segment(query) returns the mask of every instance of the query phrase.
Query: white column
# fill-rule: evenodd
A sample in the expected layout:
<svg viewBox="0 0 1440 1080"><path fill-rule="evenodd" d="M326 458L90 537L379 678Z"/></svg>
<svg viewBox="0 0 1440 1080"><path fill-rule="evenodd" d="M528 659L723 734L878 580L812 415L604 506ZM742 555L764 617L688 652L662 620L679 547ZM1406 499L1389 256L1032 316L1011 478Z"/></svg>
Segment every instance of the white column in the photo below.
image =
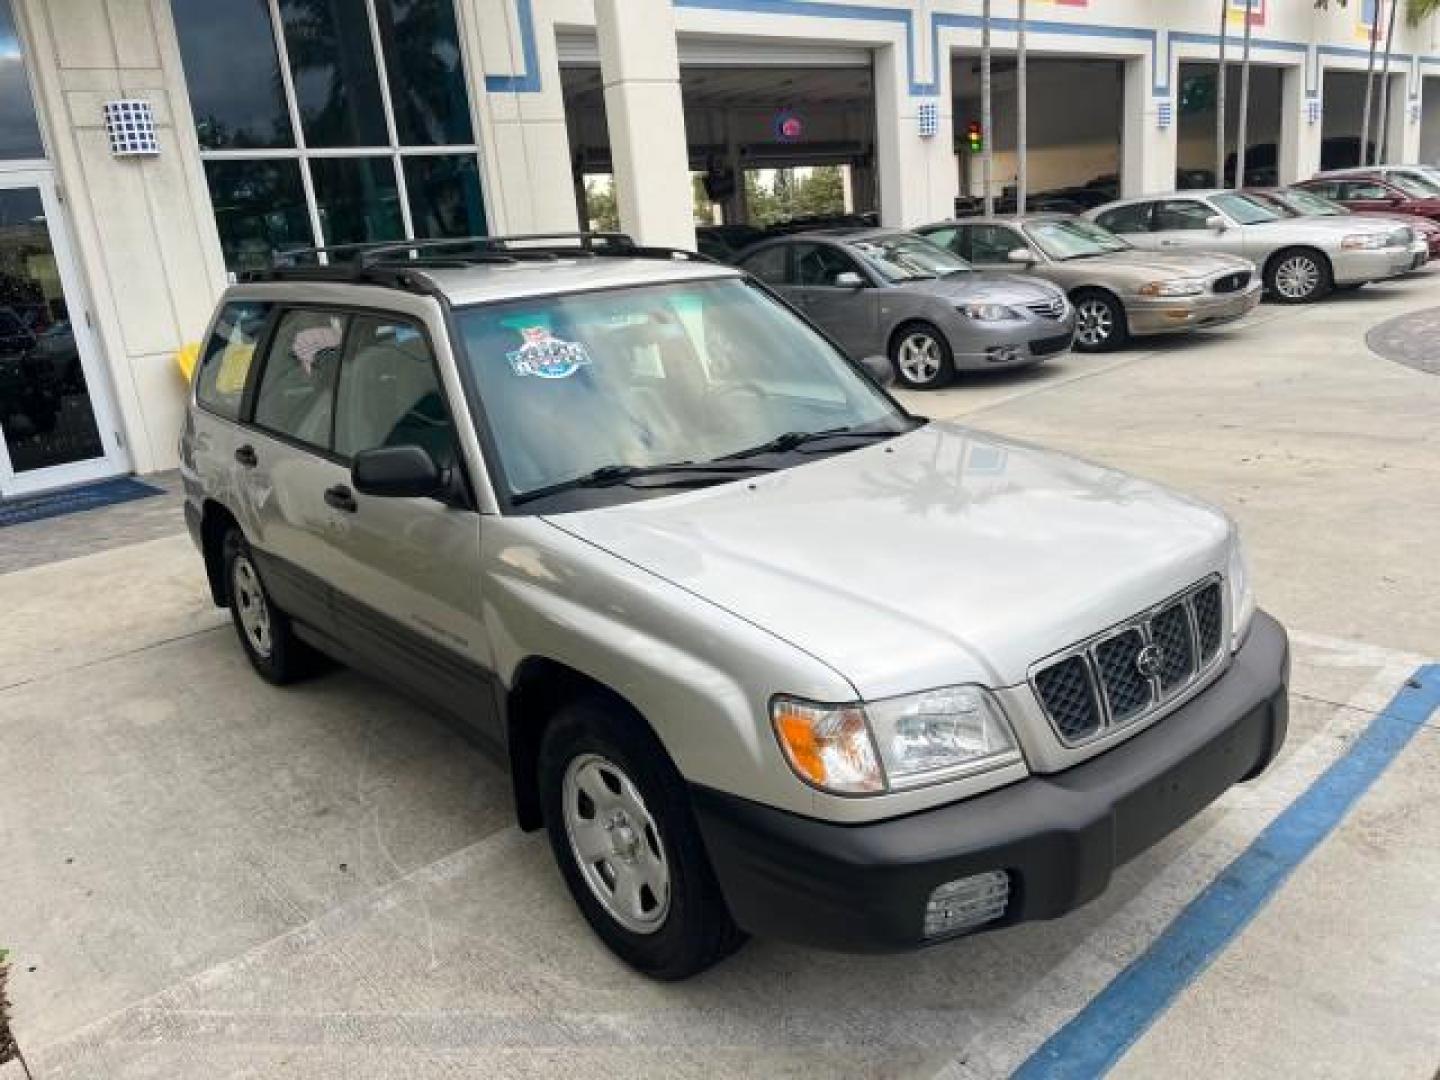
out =
<svg viewBox="0 0 1440 1080"><path fill-rule="evenodd" d="M1178 112L1173 97L1157 99L1153 93L1151 62L1147 56L1125 61L1122 113L1121 193L1126 197L1149 193L1169 191L1174 188L1177 159ZM1170 122L1166 128L1159 127L1161 100L1171 104ZM1171 95L1177 90L1177 66L1172 59L1170 77L1167 82Z"/></svg>
<svg viewBox="0 0 1440 1080"><path fill-rule="evenodd" d="M695 244L693 206L673 10L669 0L596 0L595 13L605 102L621 227L643 243L692 249Z"/></svg>
<svg viewBox="0 0 1440 1080"><path fill-rule="evenodd" d="M1306 67L1302 64L1282 69L1279 162L1279 181L1284 185L1311 178L1319 169L1322 138L1322 126L1317 109L1313 123L1309 117L1306 92Z"/></svg>
<svg viewBox="0 0 1440 1080"><path fill-rule="evenodd" d="M1418 161L1420 124L1411 122L1409 107L1410 72L1406 71L1399 74L1392 74L1389 88L1390 98L1387 119L1388 137L1386 141L1386 158L1388 163L1404 163Z"/></svg>
<svg viewBox="0 0 1440 1080"><path fill-rule="evenodd" d="M886 226L907 228L952 217L958 182L954 144L953 105L949 87L948 56L936 60L938 79L936 96L911 96L908 69L903 49L893 45L875 50L873 68L875 88L876 128L876 163L878 170L881 220ZM920 135L920 108L923 103L933 103L938 111L935 135Z"/></svg>

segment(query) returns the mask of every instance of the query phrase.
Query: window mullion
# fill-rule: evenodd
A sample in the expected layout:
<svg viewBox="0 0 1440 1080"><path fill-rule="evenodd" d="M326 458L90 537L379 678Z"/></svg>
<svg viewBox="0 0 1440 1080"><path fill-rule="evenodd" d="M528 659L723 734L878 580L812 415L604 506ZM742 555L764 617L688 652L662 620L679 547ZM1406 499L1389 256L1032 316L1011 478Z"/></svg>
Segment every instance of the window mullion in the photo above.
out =
<svg viewBox="0 0 1440 1080"><path fill-rule="evenodd" d="M405 239L414 239L415 235L409 203L405 174L399 148L398 130L388 73L388 59L385 54L379 27L376 0L365 0L368 20L376 59L377 73L390 148L390 156L396 180L396 187Z"/></svg>
<svg viewBox="0 0 1440 1080"><path fill-rule="evenodd" d="M293 77L279 4L279 0L268 0L272 27L275 36L283 89L291 120L292 131L298 153L302 185L315 244L323 248L326 242L306 153L306 143L304 130L299 111ZM328 264L327 258L322 251L317 260L322 264Z"/></svg>

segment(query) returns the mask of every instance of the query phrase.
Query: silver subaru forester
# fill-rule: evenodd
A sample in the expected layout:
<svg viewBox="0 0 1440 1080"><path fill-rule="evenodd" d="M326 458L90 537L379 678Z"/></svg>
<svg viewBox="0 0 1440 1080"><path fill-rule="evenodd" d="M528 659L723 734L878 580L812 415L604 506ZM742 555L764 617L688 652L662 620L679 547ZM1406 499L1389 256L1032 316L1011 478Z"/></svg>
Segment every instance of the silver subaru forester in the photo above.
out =
<svg viewBox="0 0 1440 1080"><path fill-rule="evenodd" d="M626 962L655 978L680 979L717 962L752 933L841 950L897 950L1068 911L1101 893L1115 868L1269 765L1286 736L1287 635L1255 605L1235 528L1220 511L1132 477L1028 445L910 415L885 392L886 361L856 363L752 277L686 253L638 247L620 235L577 235L377 246L333 253L331 265L279 267L224 294L200 359L181 443L187 515L216 603L230 608L241 645L260 677L279 684L301 678L322 653L384 679L464 725L510 771L520 825L545 829L572 895L599 937Z"/></svg>

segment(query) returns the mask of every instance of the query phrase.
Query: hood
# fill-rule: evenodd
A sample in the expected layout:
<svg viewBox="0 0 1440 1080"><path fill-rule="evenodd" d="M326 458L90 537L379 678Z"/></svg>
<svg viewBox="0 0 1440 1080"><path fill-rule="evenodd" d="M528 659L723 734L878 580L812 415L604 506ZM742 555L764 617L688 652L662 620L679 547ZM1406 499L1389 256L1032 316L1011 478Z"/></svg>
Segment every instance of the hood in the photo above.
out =
<svg viewBox="0 0 1440 1080"><path fill-rule="evenodd" d="M1427 235L1440 230L1440 225L1432 219L1413 213L1373 211L1358 211L1350 216L1356 218L1380 220L1392 222L1409 226L1418 233Z"/></svg>
<svg viewBox="0 0 1440 1080"><path fill-rule="evenodd" d="M1089 266L1132 270L1139 274L1162 279L1173 277L1205 277L1231 272L1254 269L1254 265L1248 260L1235 256L1197 251L1181 252L1156 252L1135 249L1080 259L1059 261L1056 265L1075 267Z"/></svg>
<svg viewBox="0 0 1440 1080"><path fill-rule="evenodd" d="M969 303L1027 304L1051 300L1064 294L1052 284L1033 277L1001 272L976 271L947 277L896 283L896 288L938 296L950 301Z"/></svg>
<svg viewBox="0 0 1440 1080"><path fill-rule="evenodd" d="M547 522L748 620L830 665L868 701L959 682L978 681L996 687L1023 683L1033 662L1142 611L1225 566L1230 524L1219 511L1136 478L1069 457L946 423L932 423L893 440L747 481L608 508L550 516Z"/></svg>

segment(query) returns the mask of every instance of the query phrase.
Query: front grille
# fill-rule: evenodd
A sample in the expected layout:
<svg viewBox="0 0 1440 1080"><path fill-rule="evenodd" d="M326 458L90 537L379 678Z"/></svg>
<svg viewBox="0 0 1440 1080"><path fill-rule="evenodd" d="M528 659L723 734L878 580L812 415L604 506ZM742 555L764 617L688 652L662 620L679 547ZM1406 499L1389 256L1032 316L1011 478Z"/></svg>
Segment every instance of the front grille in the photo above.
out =
<svg viewBox="0 0 1440 1080"><path fill-rule="evenodd" d="M1053 319L1059 319L1064 315L1066 306L1063 298L1057 296L1050 299L1026 305L1027 309L1031 312L1042 317Z"/></svg>
<svg viewBox="0 0 1440 1080"><path fill-rule="evenodd" d="M1222 655L1224 616L1220 579L1213 578L1042 665L1032 674L1032 685L1059 737L1069 747L1086 743L1111 730L1137 722L1168 703L1216 667Z"/></svg>
<svg viewBox="0 0 1440 1080"><path fill-rule="evenodd" d="M1071 347L1073 335L1065 334L1036 340L1030 342L1030 351L1033 356L1045 356L1063 351Z"/></svg>
<svg viewBox="0 0 1440 1080"><path fill-rule="evenodd" d="M1252 276L1249 271L1240 271L1219 277L1212 283L1212 291L1220 294L1241 291L1249 285Z"/></svg>

